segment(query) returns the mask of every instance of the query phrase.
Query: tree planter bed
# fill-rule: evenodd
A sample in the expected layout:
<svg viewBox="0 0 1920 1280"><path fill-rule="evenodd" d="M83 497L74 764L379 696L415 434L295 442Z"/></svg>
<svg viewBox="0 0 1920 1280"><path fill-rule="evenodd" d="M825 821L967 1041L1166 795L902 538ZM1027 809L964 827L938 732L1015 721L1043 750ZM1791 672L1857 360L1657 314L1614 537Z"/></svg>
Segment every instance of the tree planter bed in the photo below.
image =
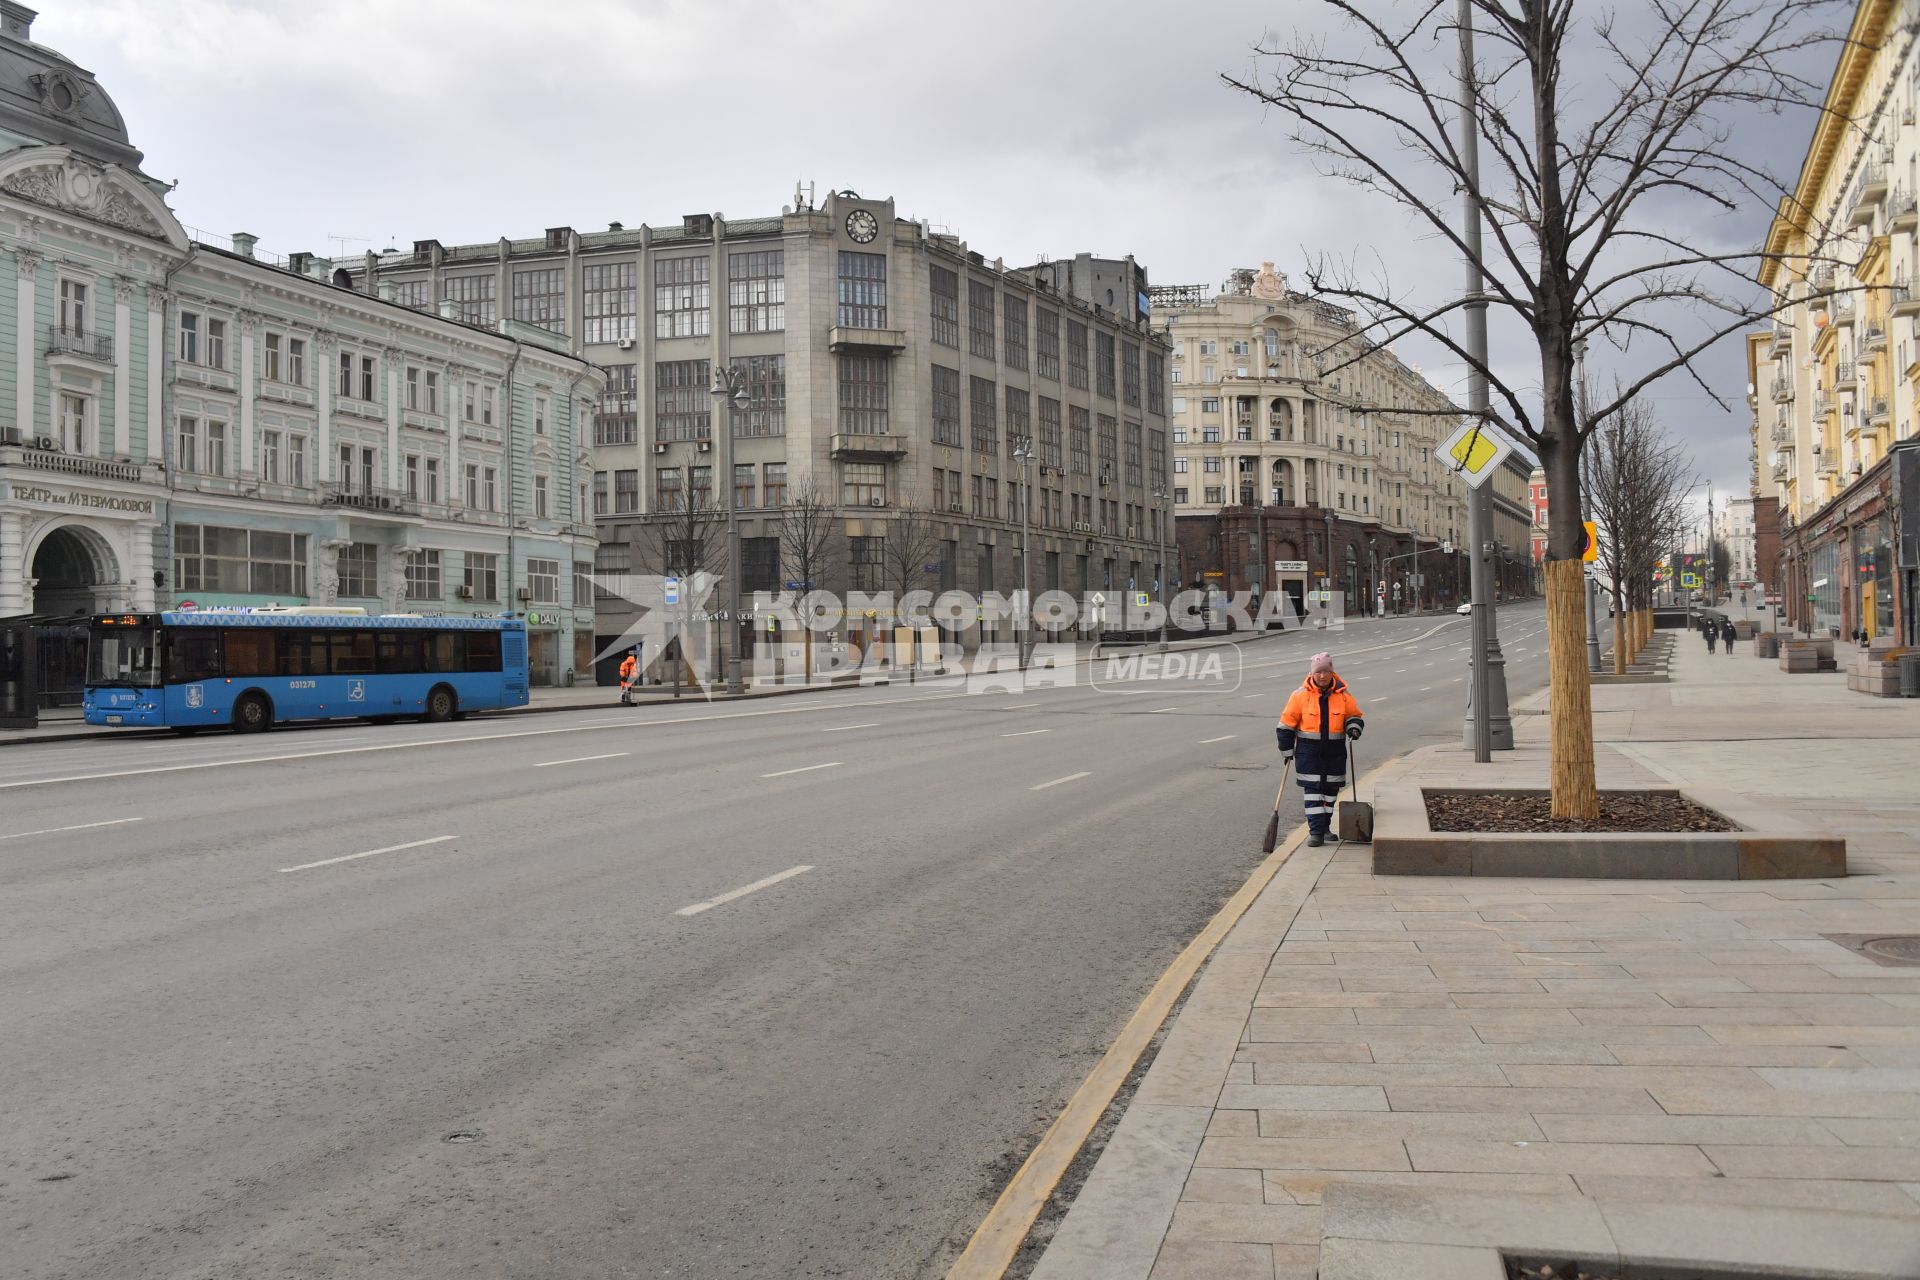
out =
<svg viewBox="0 0 1920 1280"><path fill-rule="evenodd" d="M1443 825L1467 825L1458 815L1545 812L1546 789L1485 789L1426 787L1409 783L1376 788L1372 870L1377 874L1629 879L1726 879L1816 878L1847 875L1844 838L1817 833L1791 818L1733 792L1659 787L1610 790L1602 794L1604 814L1610 802L1619 826L1633 824L1625 831L1530 830L1523 817L1508 821L1509 830L1436 830L1428 808L1442 816ZM1650 814L1674 815L1673 831L1645 830Z"/></svg>

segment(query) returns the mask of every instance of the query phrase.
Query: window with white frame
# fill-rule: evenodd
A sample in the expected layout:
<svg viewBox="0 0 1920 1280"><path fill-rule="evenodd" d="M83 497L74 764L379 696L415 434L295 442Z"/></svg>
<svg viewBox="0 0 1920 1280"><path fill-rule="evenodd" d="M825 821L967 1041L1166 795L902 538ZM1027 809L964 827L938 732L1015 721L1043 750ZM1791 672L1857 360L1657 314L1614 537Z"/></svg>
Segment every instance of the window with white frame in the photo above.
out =
<svg viewBox="0 0 1920 1280"><path fill-rule="evenodd" d="M200 348L201 318L198 314L184 311L179 315L178 328L178 358L182 363L195 364L199 362Z"/></svg>
<svg viewBox="0 0 1920 1280"><path fill-rule="evenodd" d="M729 254L728 262L729 310L731 332L738 334L784 330L785 281L784 276L784 251L776 249Z"/></svg>
<svg viewBox="0 0 1920 1280"><path fill-rule="evenodd" d="M514 271L511 282L513 318L554 332L565 332L565 269L556 267Z"/></svg>
<svg viewBox="0 0 1920 1280"><path fill-rule="evenodd" d="M550 514L550 477L543 473L535 473L532 478L533 516L539 519L548 519Z"/></svg>
<svg viewBox="0 0 1920 1280"><path fill-rule="evenodd" d="M548 419L549 399L543 395L536 395L533 399L533 428L535 436L546 436L548 432Z"/></svg>
<svg viewBox="0 0 1920 1280"><path fill-rule="evenodd" d="M710 324L710 260L704 256L655 260L655 281L656 339L707 336Z"/></svg>
<svg viewBox="0 0 1920 1280"><path fill-rule="evenodd" d="M558 604L560 600L561 562L555 559L539 558L529 558L527 562L527 583L532 602L543 604Z"/></svg>
<svg viewBox="0 0 1920 1280"><path fill-rule="evenodd" d="M494 602L499 600L498 579L499 556L494 553L467 552L464 557L463 572L463 583L468 598L478 601Z"/></svg>
<svg viewBox="0 0 1920 1280"><path fill-rule="evenodd" d="M635 337L637 294L637 267L633 261L585 264L582 272L584 340L588 344L630 341Z"/></svg>
<svg viewBox="0 0 1920 1280"><path fill-rule="evenodd" d="M221 477L227 473L227 424L209 419L205 424L204 473Z"/></svg>
<svg viewBox="0 0 1920 1280"><path fill-rule="evenodd" d="M496 278L492 273L445 278L442 284L443 299L455 303L455 319L468 324L491 328L497 323Z"/></svg>
<svg viewBox="0 0 1920 1280"><path fill-rule="evenodd" d="M90 289L86 282L70 279L61 279L59 290L59 328L70 334L86 334L88 330Z"/></svg>
<svg viewBox="0 0 1920 1280"><path fill-rule="evenodd" d="M290 433L286 439L286 483L291 486L305 488L308 483L308 439L305 435Z"/></svg>
<svg viewBox="0 0 1920 1280"><path fill-rule="evenodd" d="M264 333L263 346L262 375L267 382L281 382L282 364L282 335L274 332Z"/></svg>
<svg viewBox="0 0 1920 1280"><path fill-rule="evenodd" d="M261 445L260 450L259 473L261 480L274 484L280 483L282 446L282 433L276 430L263 430L260 437Z"/></svg>
<svg viewBox="0 0 1920 1280"><path fill-rule="evenodd" d="M412 601L424 601L439 600L443 595L442 554L438 549L415 549L406 553L405 580L405 599Z"/></svg>
<svg viewBox="0 0 1920 1280"><path fill-rule="evenodd" d="M225 353L226 321L216 317L208 317L206 326L205 363L210 368L225 369Z"/></svg>
<svg viewBox="0 0 1920 1280"><path fill-rule="evenodd" d="M336 561L337 595L343 598L375 598L379 595L378 574L378 544L355 541L340 549Z"/></svg>
<svg viewBox="0 0 1920 1280"><path fill-rule="evenodd" d="M886 327L887 305L886 256L881 254L841 251L838 256L838 293L837 324L843 327L866 329L882 329Z"/></svg>

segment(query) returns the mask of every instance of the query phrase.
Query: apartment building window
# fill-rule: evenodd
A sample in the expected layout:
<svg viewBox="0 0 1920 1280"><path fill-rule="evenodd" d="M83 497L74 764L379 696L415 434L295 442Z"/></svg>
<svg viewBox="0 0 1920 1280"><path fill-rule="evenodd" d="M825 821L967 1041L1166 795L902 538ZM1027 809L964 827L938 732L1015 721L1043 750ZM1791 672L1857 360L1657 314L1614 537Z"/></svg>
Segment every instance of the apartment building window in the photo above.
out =
<svg viewBox="0 0 1920 1280"><path fill-rule="evenodd" d="M837 324L842 327L865 329L884 329L886 325L887 299L886 280L886 259L884 255L841 251L838 257L838 297Z"/></svg>
<svg viewBox="0 0 1920 1280"><path fill-rule="evenodd" d="M374 402L378 399L376 386L377 382L377 366L374 356L362 355L359 360L359 399L368 402Z"/></svg>
<svg viewBox="0 0 1920 1280"><path fill-rule="evenodd" d="M1115 340L1112 334L1100 333L1096 335L1097 362L1096 367L1098 395L1110 399L1115 397Z"/></svg>
<svg viewBox="0 0 1920 1280"><path fill-rule="evenodd" d="M972 377L970 381L970 422L971 446L974 453L988 457L997 453L998 445L997 402L996 385L992 379Z"/></svg>
<svg viewBox="0 0 1920 1280"><path fill-rule="evenodd" d="M615 343L634 339L637 308L637 267L633 261L585 264L582 270L583 339L586 344Z"/></svg>
<svg viewBox="0 0 1920 1280"><path fill-rule="evenodd" d="M614 514L628 514L637 513L640 508L640 473L638 469L617 469L614 473Z"/></svg>
<svg viewBox="0 0 1920 1280"><path fill-rule="evenodd" d="M64 448L70 452L79 453L86 452L88 445L88 434L89 397L63 392L59 395L59 413L61 436Z"/></svg>
<svg viewBox="0 0 1920 1280"><path fill-rule="evenodd" d="M198 363L199 357L200 315L183 311L178 318L178 359L183 363Z"/></svg>
<svg viewBox="0 0 1920 1280"><path fill-rule="evenodd" d="M972 355L990 360L995 358L995 290L990 283L969 279L968 286L969 351Z"/></svg>
<svg viewBox="0 0 1920 1280"><path fill-rule="evenodd" d="M1035 338L1036 372L1042 377L1058 381L1060 376L1058 313L1049 309L1035 306Z"/></svg>
<svg viewBox="0 0 1920 1280"><path fill-rule="evenodd" d="M1218 381L1217 369L1214 365L1208 364L1203 366L1202 373L1202 381L1207 384L1212 384Z"/></svg>
<svg viewBox="0 0 1920 1280"><path fill-rule="evenodd" d="M481 488L480 463L467 463L464 468L464 498L466 506L473 509L481 509Z"/></svg>
<svg viewBox="0 0 1920 1280"><path fill-rule="evenodd" d="M305 386L306 340L296 337L288 337L283 381L288 385Z"/></svg>
<svg viewBox="0 0 1920 1280"><path fill-rule="evenodd" d="M676 467L663 467L656 471L655 511L668 512L682 509L684 495L681 470Z"/></svg>
<svg viewBox="0 0 1920 1280"><path fill-rule="evenodd" d="M595 407L593 440L595 445L631 444L637 442L637 370L635 364L606 365L607 381Z"/></svg>
<svg viewBox="0 0 1920 1280"><path fill-rule="evenodd" d="M493 553L467 552L464 558L463 573L463 584L469 596L474 600L492 602L498 601L498 555Z"/></svg>
<svg viewBox="0 0 1920 1280"><path fill-rule="evenodd" d="M785 494L787 482L787 465L783 462L763 464L763 500L766 508L777 509L785 506Z"/></svg>
<svg viewBox="0 0 1920 1280"><path fill-rule="evenodd" d="M423 310L429 306L430 301L428 291L430 281L425 278L395 282L394 299L398 304L412 309Z"/></svg>
<svg viewBox="0 0 1920 1280"><path fill-rule="evenodd" d="M439 504L442 498L441 477L441 460L435 457L428 456L423 458L424 470L424 480L422 497L427 503Z"/></svg>
<svg viewBox="0 0 1920 1280"><path fill-rule="evenodd" d="M1182 427L1175 427L1172 432L1172 439L1175 444L1183 444L1188 442L1188 433L1186 428Z"/></svg>
<svg viewBox="0 0 1920 1280"><path fill-rule="evenodd" d="M547 396L537 395L532 399L533 413L533 429L535 436L546 436L548 432L548 422L549 402Z"/></svg>
<svg viewBox="0 0 1920 1280"><path fill-rule="evenodd" d="M177 420L174 465L176 469L194 473L200 469L200 455L199 451L200 425L197 417L183 416Z"/></svg>
<svg viewBox="0 0 1920 1280"><path fill-rule="evenodd" d="M786 428L786 395L784 354L732 358L731 366L741 375L748 397L746 409L731 409L734 437L775 437L784 435Z"/></svg>
<svg viewBox="0 0 1920 1280"><path fill-rule="evenodd" d="M734 463L733 468L733 505L738 509L750 509L754 506L755 470L752 463Z"/></svg>
<svg viewBox="0 0 1920 1280"><path fill-rule="evenodd" d="M565 281L563 268L538 268L516 271L512 275L512 314L514 319L556 332L565 332Z"/></svg>
<svg viewBox="0 0 1920 1280"><path fill-rule="evenodd" d="M853 536L848 538L849 560L852 588L857 591L870 592L880 590L884 565L884 538L876 536Z"/></svg>
<svg viewBox="0 0 1920 1280"><path fill-rule="evenodd" d="M561 562L555 559L541 558L529 558L527 562L527 584L532 602L540 604L560 604Z"/></svg>
<svg viewBox="0 0 1920 1280"><path fill-rule="evenodd" d="M442 283L443 300L455 303L455 319L468 324L491 328L497 323L496 293L496 277L490 274L448 277Z"/></svg>
<svg viewBox="0 0 1920 1280"><path fill-rule="evenodd" d="M59 327L71 333L83 334L87 332L89 287L86 283L75 280L64 279L60 281L59 298Z"/></svg>
<svg viewBox="0 0 1920 1280"><path fill-rule="evenodd" d="M655 396L655 441L703 440L710 438L711 406L709 360L701 359L656 363Z"/></svg>
<svg viewBox="0 0 1920 1280"><path fill-rule="evenodd" d="M1126 483L1136 489L1144 484L1144 452L1142 423L1126 422L1124 437L1124 459Z"/></svg>
<svg viewBox="0 0 1920 1280"><path fill-rule="evenodd" d="M955 348L959 347L958 273L930 263L931 339L938 344Z"/></svg>
<svg viewBox="0 0 1920 1280"><path fill-rule="evenodd" d="M592 499L591 510L593 515L602 516L609 513L610 492L609 487L609 473L602 471L595 471L592 478Z"/></svg>
<svg viewBox="0 0 1920 1280"><path fill-rule="evenodd" d="M1006 436L1010 455L1016 444L1026 440L1031 446L1032 434L1029 391L1008 386L1005 391Z"/></svg>
<svg viewBox="0 0 1920 1280"><path fill-rule="evenodd" d="M1210 474L1220 474L1223 469L1222 459L1218 457L1203 458L1203 472Z"/></svg>
<svg viewBox="0 0 1920 1280"><path fill-rule="evenodd" d="M1206 486L1205 491L1205 504L1213 506L1224 505L1224 499L1225 491L1224 486Z"/></svg>
<svg viewBox="0 0 1920 1280"><path fill-rule="evenodd" d="M1190 460L1185 457L1176 457L1173 461L1173 467L1174 473L1183 475L1189 473Z"/></svg>
<svg viewBox="0 0 1920 1280"><path fill-rule="evenodd" d="M1004 361L1009 368L1023 370L1028 369L1028 303L1008 292L1003 300L1004 322L1003 330Z"/></svg>
<svg viewBox="0 0 1920 1280"><path fill-rule="evenodd" d="M1039 465L1044 468L1050 468L1057 472L1062 468L1062 450L1060 404L1057 400L1043 396L1038 398L1038 421Z"/></svg>
<svg viewBox="0 0 1920 1280"><path fill-rule="evenodd" d="M710 324L710 260L704 256L656 260L655 268L656 339L707 336Z"/></svg>
<svg viewBox="0 0 1920 1280"><path fill-rule="evenodd" d="M208 525L178 525L174 533L174 578L177 589L184 591L306 596L308 535Z"/></svg>
<svg viewBox="0 0 1920 1280"><path fill-rule="evenodd" d="M205 439L204 470L208 475L223 476L227 471L228 424L209 419L205 424Z"/></svg>
<svg viewBox="0 0 1920 1280"><path fill-rule="evenodd" d="M737 334L784 331L785 282L784 277L784 251L778 249L729 254L729 304L731 332Z"/></svg>
<svg viewBox="0 0 1920 1280"><path fill-rule="evenodd" d="M289 433L286 438L286 448L285 483L291 486L305 488L308 482L307 451L308 441L304 435Z"/></svg>
<svg viewBox="0 0 1920 1280"><path fill-rule="evenodd" d="M591 585L590 595L576 595L576 605L591 599L614 598L618 593L610 579L631 573L631 548L623 543L610 544L604 543L595 548L591 570L597 581Z"/></svg>
<svg viewBox="0 0 1920 1280"><path fill-rule="evenodd" d="M406 370L405 376L407 408L411 410L424 410L424 396L422 370L416 367L409 366Z"/></svg>
<svg viewBox="0 0 1920 1280"><path fill-rule="evenodd" d="M282 335L268 331L263 338L263 376L266 381L277 382L281 380L282 352Z"/></svg>
<svg viewBox="0 0 1920 1280"><path fill-rule="evenodd" d="M780 539L775 536L742 539L742 590L747 593L778 592L782 586L779 568Z"/></svg>
<svg viewBox="0 0 1920 1280"><path fill-rule="evenodd" d="M1164 415L1167 411L1167 372L1165 356L1157 352L1149 351L1146 358L1147 386L1147 408L1150 413Z"/></svg>
<svg viewBox="0 0 1920 1280"><path fill-rule="evenodd" d="M1201 414L1218 415L1221 410L1221 400L1216 397L1204 397L1201 401Z"/></svg>
<svg viewBox="0 0 1920 1280"><path fill-rule="evenodd" d="M1201 443L1221 443L1221 428L1217 426L1202 426Z"/></svg>
<svg viewBox="0 0 1920 1280"><path fill-rule="evenodd" d="M533 515L535 519L546 519L550 517L550 477L545 474L535 473L532 478Z"/></svg>
<svg viewBox="0 0 1920 1280"><path fill-rule="evenodd" d="M884 505L886 497L886 469L883 463L845 463L842 471L843 502L849 506L863 506Z"/></svg>
<svg viewBox="0 0 1920 1280"><path fill-rule="evenodd" d="M205 360L207 367L225 370L225 354L226 321L219 318L209 317L207 321Z"/></svg>
<svg viewBox="0 0 1920 1280"><path fill-rule="evenodd" d="M1100 477L1104 483L1111 483L1119 477L1118 423L1114 417L1098 414L1098 440Z"/></svg>
<svg viewBox="0 0 1920 1280"><path fill-rule="evenodd" d="M1148 430L1147 435L1147 456L1148 478L1151 489L1155 491L1163 491L1166 485L1167 475L1167 442L1166 433L1161 430Z"/></svg>
<svg viewBox="0 0 1920 1280"><path fill-rule="evenodd" d="M845 434L886 434L889 428L889 364L886 356L840 355L839 360L839 428Z"/></svg>
<svg viewBox="0 0 1920 1280"><path fill-rule="evenodd" d="M1141 385L1140 348L1135 344L1128 343L1123 346L1121 363L1123 404L1139 408L1141 402Z"/></svg>
<svg viewBox="0 0 1920 1280"><path fill-rule="evenodd" d="M976 473L971 478L971 514L978 516L983 515L985 477Z"/></svg>
<svg viewBox="0 0 1920 1280"><path fill-rule="evenodd" d="M692 510L709 510L714 509L712 469L711 465L695 465L688 468L689 486L689 505Z"/></svg>
<svg viewBox="0 0 1920 1280"><path fill-rule="evenodd" d="M416 549L407 553L404 572L405 598L411 601L428 601L439 600L443 594L442 573L442 553L436 549Z"/></svg>
<svg viewBox="0 0 1920 1280"><path fill-rule="evenodd" d="M1083 390L1089 388L1088 367L1088 331L1085 324L1069 319L1066 325L1068 382L1071 387Z"/></svg>
<svg viewBox="0 0 1920 1280"><path fill-rule="evenodd" d="M342 351L339 356L338 369L337 394L344 398L352 398L355 384L355 357L351 352Z"/></svg>
<svg viewBox="0 0 1920 1280"><path fill-rule="evenodd" d="M961 443L960 376L957 370L946 368L937 364L932 366L932 439L934 443L958 447Z"/></svg>
<svg viewBox="0 0 1920 1280"><path fill-rule="evenodd" d="M1091 425L1089 412L1085 407L1069 405L1069 426L1070 470L1073 475L1091 475Z"/></svg>
<svg viewBox="0 0 1920 1280"><path fill-rule="evenodd" d="M337 595L344 598L374 598L379 595L378 576L378 548L376 544L355 541L340 549L336 561Z"/></svg>
<svg viewBox="0 0 1920 1280"><path fill-rule="evenodd" d="M1189 489L1184 486L1176 486L1173 491L1174 500L1177 505L1186 505L1189 501Z"/></svg>

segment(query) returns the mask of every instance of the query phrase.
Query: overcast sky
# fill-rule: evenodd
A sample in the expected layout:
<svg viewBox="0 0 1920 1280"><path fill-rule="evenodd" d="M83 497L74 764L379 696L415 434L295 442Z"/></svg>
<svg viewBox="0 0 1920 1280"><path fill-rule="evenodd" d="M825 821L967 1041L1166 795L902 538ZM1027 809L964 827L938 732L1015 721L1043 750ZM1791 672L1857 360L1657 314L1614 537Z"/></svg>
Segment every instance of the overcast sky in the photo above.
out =
<svg viewBox="0 0 1920 1280"><path fill-rule="evenodd" d="M1317 174L1258 103L1220 84L1221 71L1245 72L1268 25L1314 19L1306 0L984 0L943 9L891 0L539 0L43 0L34 36L94 71L122 110L151 175L180 183L170 200L184 223L211 232L253 231L272 252L356 253L431 237L452 244L536 235L549 225L674 224L687 212L767 216L792 200L796 180L896 199L900 213L945 225L985 255L1023 264L1044 255L1133 253L1157 283L1220 283L1232 268L1273 260L1299 284L1308 253L1377 255L1396 281L1435 297L1458 288L1459 268L1385 203ZM1653 393L1717 489L1747 492L1745 369L1736 339L1707 368L1732 415L1677 378ZM1452 395L1464 396L1457 367L1411 344L1402 352ZM1758 242L1767 210L1715 230ZM1528 353L1515 346L1495 359L1528 384ZM1804 148L1804 123L1794 122L1793 158Z"/></svg>

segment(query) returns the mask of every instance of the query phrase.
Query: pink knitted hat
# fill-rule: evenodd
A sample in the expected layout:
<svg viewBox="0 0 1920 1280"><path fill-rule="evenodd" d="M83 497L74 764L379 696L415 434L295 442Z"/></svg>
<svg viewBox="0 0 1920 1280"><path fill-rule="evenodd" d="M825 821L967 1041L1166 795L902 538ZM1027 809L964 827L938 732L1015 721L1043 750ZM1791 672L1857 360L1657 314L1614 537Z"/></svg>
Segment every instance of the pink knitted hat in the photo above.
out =
<svg viewBox="0 0 1920 1280"><path fill-rule="evenodd" d="M1330 653L1322 652L1312 656L1310 660L1310 669L1309 674L1316 674L1324 672L1332 673L1333 665Z"/></svg>

